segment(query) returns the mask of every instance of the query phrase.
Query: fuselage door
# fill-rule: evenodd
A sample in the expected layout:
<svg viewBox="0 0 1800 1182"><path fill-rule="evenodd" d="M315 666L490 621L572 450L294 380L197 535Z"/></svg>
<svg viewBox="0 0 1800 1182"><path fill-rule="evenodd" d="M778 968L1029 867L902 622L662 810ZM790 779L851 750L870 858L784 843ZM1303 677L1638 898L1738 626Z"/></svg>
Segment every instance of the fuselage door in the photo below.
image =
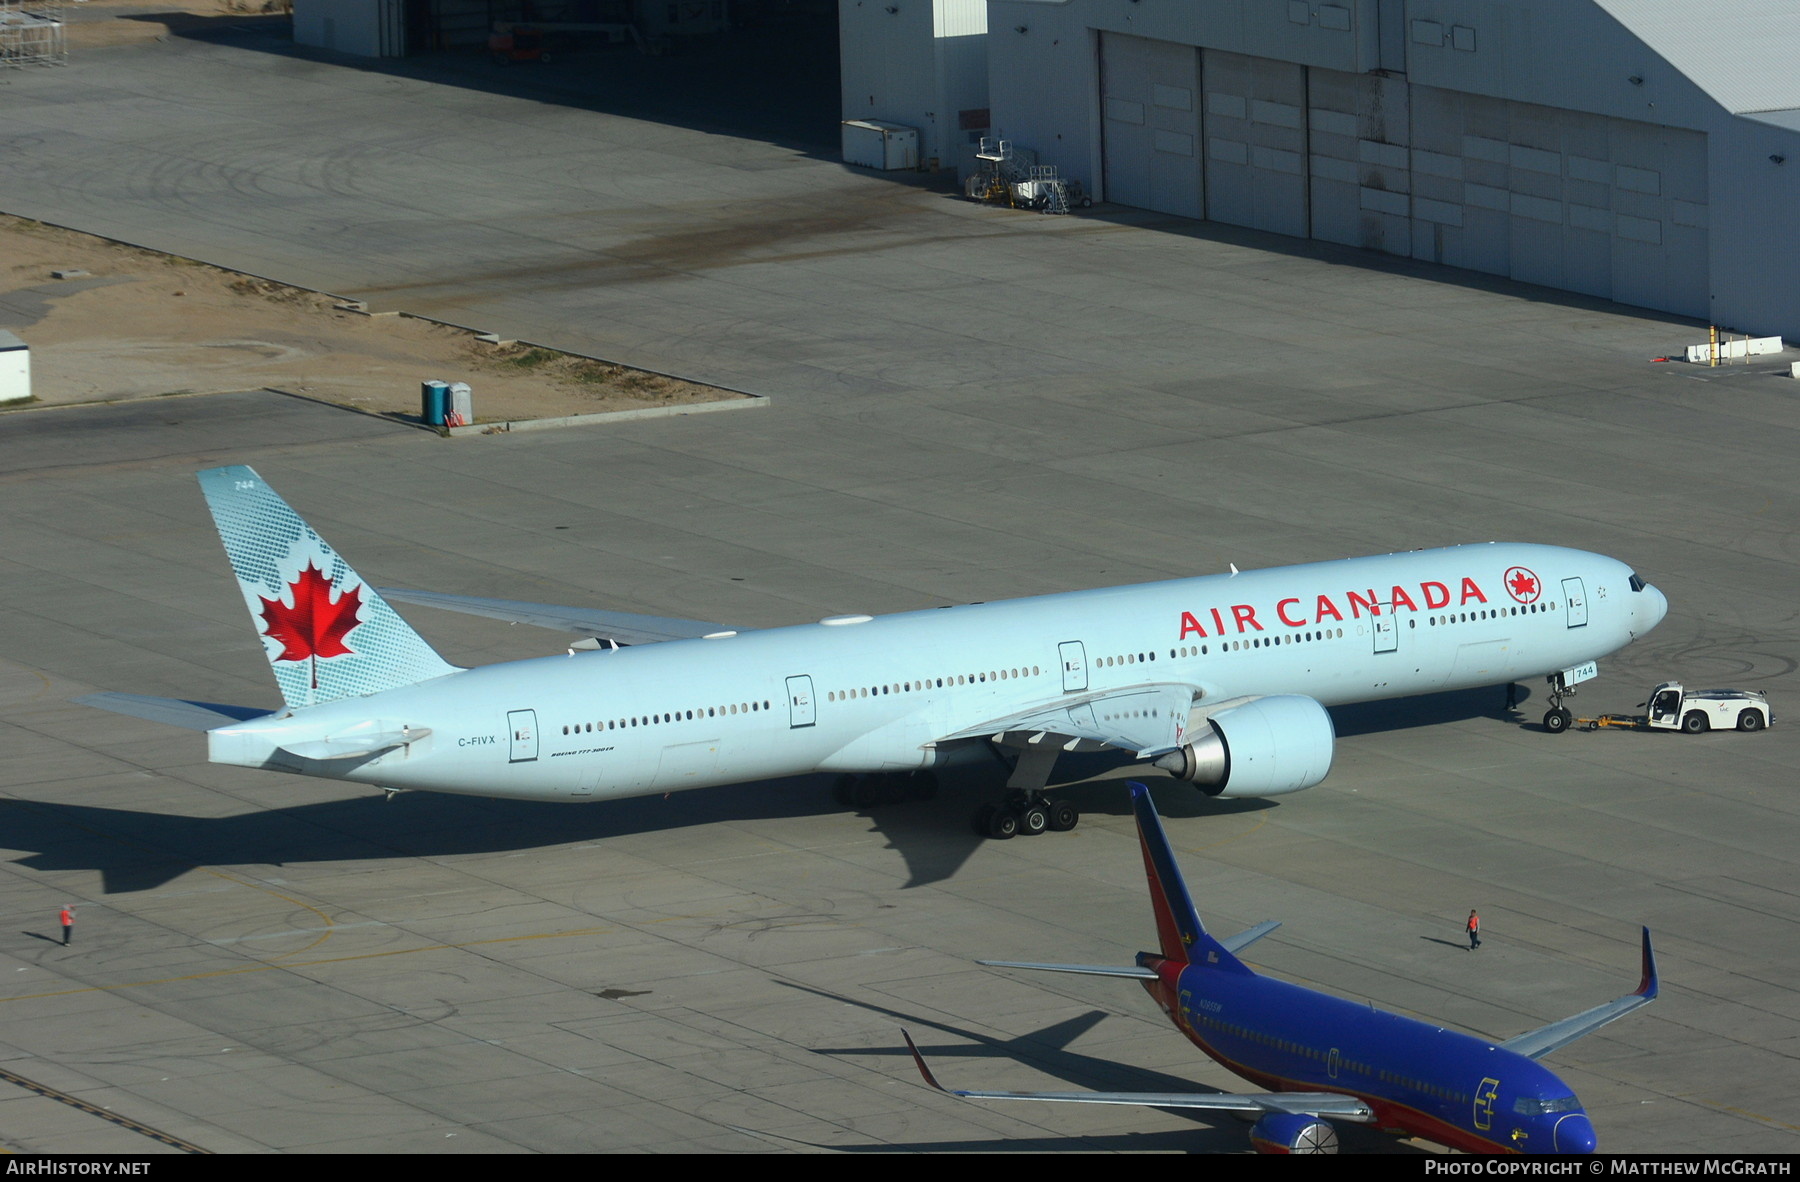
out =
<svg viewBox="0 0 1800 1182"><path fill-rule="evenodd" d="M1566 620L1568 628L1582 627L1588 623L1586 598L1583 578L1563 578L1562 584L1567 613Z"/></svg>
<svg viewBox="0 0 1800 1182"><path fill-rule="evenodd" d="M510 736L510 749L509 762L513 763L535 761L538 757L538 734L535 709L509 711L507 717Z"/></svg>
<svg viewBox="0 0 1800 1182"><path fill-rule="evenodd" d="M790 729L809 727L815 725L816 717L813 686L809 675L797 675L786 678L787 693L790 710Z"/></svg>
<svg viewBox="0 0 1800 1182"><path fill-rule="evenodd" d="M1396 652L1398 643L1397 620L1393 614L1391 605L1383 605L1388 607L1390 614L1370 617L1373 628L1373 651L1378 654Z"/></svg>
<svg viewBox="0 0 1800 1182"><path fill-rule="evenodd" d="M1068 641L1058 645L1063 674L1063 692L1068 693L1086 691L1088 684L1087 667L1084 644L1079 641Z"/></svg>

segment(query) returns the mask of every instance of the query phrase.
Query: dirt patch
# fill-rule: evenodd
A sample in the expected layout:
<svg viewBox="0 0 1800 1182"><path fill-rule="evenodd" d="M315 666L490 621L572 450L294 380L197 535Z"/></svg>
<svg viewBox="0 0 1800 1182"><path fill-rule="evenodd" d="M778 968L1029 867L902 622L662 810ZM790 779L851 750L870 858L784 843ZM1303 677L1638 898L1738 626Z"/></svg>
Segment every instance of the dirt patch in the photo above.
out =
<svg viewBox="0 0 1800 1182"><path fill-rule="evenodd" d="M473 387L476 422L554 417L740 398L735 393L529 345L490 345L464 330L404 316L372 317L346 310L332 297L31 221L0 214L0 326L24 339L31 349L34 394L39 403L72 403L273 387L395 418L417 419L424 380L465 381ZM87 272L73 278L53 279L52 269Z"/></svg>
<svg viewBox="0 0 1800 1182"><path fill-rule="evenodd" d="M87 0L79 4L66 4L63 13L66 44L71 52L161 39L174 35L197 33L218 25L286 27L291 17L292 0L168 0L162 3L150 3L145 0Z"/></svg>

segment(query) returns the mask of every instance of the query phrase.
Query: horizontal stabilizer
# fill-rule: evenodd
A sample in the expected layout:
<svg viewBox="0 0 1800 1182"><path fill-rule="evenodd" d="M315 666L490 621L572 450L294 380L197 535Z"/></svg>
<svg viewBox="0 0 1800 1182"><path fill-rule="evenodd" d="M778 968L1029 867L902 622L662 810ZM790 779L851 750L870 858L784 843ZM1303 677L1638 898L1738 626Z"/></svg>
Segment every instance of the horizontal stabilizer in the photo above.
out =
<svg viewBox="0 0 1800 1182"><path fill-rule="evenodd" d="M938 1082L908 1033L901 1031L924 1081L935 1089L960 1098L982 1100L1006 1100L1123 1105L1260 1114L1273 1112L1324 1117L1351 1123L1370 1123L1375 1119L1372 1109L1357 1097L1333 1093L1288 1092L1260 1094L1205 1093L1055 1092L972 1091L948 1089Z"/></svg>
<svg viewBox="0 0 1800 1182"><path fill-rule="evenodd" d="M380 592L386 599L551 629L609 639L625 645L700 638L734 630L726 625L702 621L584 608L381 587Z"/></svg>
<svg viewBox="0 0 1800 1182"><path fill-rule="evenodd" d="M1642 972L1639 987L1635 992L1501 1043L1502 1048L1532 1059L1537 1059L1588 1034L1655 999L1658 995L1659 985L1649 929L1645 927L1642 933Z"/></svg>
<svg viewBox="0 0 1800 1182"><path fill-rule="evenodd" d="M321 761L365 757L372 756L422 740L431 734L430 728L417 727L404 730L352 734L347 736L282 744L281 749L305 759Z"/></svg>
<svg viewBox="0 0 1800 1182"><path fill-rule="evenodd" d="M1245 931L1218 941L1222 946L1234 954L1270 933L1281 925L1280 921L1266 921Z"/></svg>
<svg viewBox="0 0 1800 1182"><path fill-rule="evenodd" d="M986 966L1109 977L1155 980L1159 977L1153 970L1138 966L1099 966L1089 965L976 960L978 964Z"/></svg>
<svg viewBox="0 0 1800 1182"><path fill-rule="evenodd" d="M270 713L268 708L236 706L122 693L105 692L74 699L75 703L162 724L198 731L206 731L225 725L264 716Z"/></svg>

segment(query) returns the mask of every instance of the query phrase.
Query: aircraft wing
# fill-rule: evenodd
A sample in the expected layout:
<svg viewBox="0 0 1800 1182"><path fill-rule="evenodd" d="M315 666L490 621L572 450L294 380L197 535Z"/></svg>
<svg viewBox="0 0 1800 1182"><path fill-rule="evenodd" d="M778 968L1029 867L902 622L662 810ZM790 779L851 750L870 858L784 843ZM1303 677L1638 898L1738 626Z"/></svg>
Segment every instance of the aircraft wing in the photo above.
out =
<svg viewBox="0 0 1800 1182"><path fill-rule="evenodd" d="M498 619L611 640L623 645L705 637L711 634L732 631L728 626L709 622L585 608L387 588L377 590L386 599Z"/></svg>
<svg viewBox="0 0 1800 1182"><path fill-rule="evenodd" d="M1181 745L1197 688L1184 682L1142 685L1066 699L1053 706L1037 708L991 720L940 738L939 742L979 738L1000 740L1007 736L1035 744L1051 738L1070 751L1083 740L1131 752L1140 757L1165 753Z"/></svg>
<svg viewBox="0 0 1800 1182"><path fill-rule="evenodd" d="M1537 1059L1588 1034L1655 999L1660 989L1649 929L1644 927L1642 937L1642 976L1637 990L1612 1001L1500 1043L1502 1048L1532 1059Z"/></svg>
<svg viewBox="0 0 1800 1182"><path fill-rule="evenodd" d="M1244 1094L1220 1093L1030 1092L950 1090L938 1082L907 1032L901 1031L924 1081L935 1089L964 1099L1088 1103L1207 1110L1254 1114L1275 1112L1326 1117L1352 1123L1370 1123L1375 1119L1372 1109L1357 1097L1342 1094L1293 1092Z"/></svg>

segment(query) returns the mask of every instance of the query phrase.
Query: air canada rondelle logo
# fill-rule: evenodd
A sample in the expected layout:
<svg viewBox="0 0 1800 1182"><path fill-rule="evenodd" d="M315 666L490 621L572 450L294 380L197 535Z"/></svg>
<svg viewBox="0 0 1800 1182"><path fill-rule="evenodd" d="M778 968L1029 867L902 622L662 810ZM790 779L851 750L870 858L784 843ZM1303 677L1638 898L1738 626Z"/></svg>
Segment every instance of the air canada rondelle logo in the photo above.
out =
<svg viewBox="0 0 1800 1182"><path fill-rule="evenodd" d="M1541 582L1536 574L1528 568L1514 566L1506 571L1503 582L1508 594L1516 601L1522 604L1536 603L1541 594Z"/></svg>

